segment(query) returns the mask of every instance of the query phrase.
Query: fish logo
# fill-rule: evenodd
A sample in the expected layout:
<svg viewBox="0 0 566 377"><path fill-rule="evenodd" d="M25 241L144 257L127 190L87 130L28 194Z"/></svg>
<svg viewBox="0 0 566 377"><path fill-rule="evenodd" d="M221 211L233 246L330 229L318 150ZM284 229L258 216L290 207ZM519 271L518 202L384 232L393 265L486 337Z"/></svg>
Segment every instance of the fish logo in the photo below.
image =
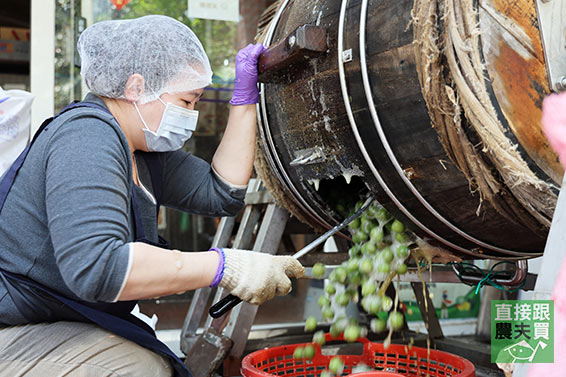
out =
<svg viewBox="0 0 566 377"><path fill-rule="evenodd" d="M546 348L547 344L540 340L534 349L529 343L522 339L520 342L514 344L507 347L502 350L502 352L508 352L511 357L513 358L512 363L516 362L518 360L525 362L531 362L536 354L539 348L544 349Z"/></svg>

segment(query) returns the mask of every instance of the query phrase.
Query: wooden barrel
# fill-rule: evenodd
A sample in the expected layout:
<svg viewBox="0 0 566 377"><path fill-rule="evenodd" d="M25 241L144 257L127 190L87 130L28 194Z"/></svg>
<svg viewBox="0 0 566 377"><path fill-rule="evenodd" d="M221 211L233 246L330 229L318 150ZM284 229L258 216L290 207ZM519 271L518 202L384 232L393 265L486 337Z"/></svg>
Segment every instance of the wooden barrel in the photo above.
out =
<svg viewBox="0 0 566 377"><path fill-rule="evenodd" d="M282 42L302 24L325 28L328 50L321 55L295 63L274 81L261 84L259 135L260 154L256 169L283 204L299 217L316 228L328 228L343 218L336 206L336 197L356 197L365 190L370 190L380 202L425 240L469 258L520 258L537 256L543 253L563 171L541 132L541 101L550 92L534 0L470 0L316 0L282 1L265 34L264 44L271 45Z"/></svg>

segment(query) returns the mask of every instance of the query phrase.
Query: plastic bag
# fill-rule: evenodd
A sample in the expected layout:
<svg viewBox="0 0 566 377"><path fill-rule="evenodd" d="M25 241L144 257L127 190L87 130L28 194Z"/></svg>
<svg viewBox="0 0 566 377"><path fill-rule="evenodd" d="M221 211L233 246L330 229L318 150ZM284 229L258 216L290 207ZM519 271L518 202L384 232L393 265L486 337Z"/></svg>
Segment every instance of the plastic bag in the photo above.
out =
<svg viewBox="0 0 566 377"><path fill-rule="evenodd" d="M4 90L0 87L0 178L23 150L30 140L31 112L31 107L34 97L31 93L21 90Z"/></svg>
<svg viewBox="0 0 566 377"><path fill-rule="evenodd" d="M131 314L140 319L153 329L155 331L158 318L156 314L153 314L151 318L145 314L140 312L140 309L138 304L137 303L131 312Z"/></svg>

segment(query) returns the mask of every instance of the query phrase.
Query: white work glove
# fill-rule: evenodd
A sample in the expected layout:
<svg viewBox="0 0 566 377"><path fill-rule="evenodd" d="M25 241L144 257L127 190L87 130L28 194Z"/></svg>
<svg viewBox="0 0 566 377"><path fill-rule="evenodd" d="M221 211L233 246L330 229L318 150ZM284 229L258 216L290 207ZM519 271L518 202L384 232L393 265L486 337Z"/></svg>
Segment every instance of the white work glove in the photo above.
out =
<svg viewBox="0 0 566 377"><path fill-rule="evenodd" d="M304 274L304 268L297 260L289 256L274 256L264 253L245 250L233 249L224 249L225 257L224 275L219 285L234 295L252 304L259 305L272 298L276 295L283 296L289 293L291 289L291 284L290 277L297 278L301 278Z"/></svg>

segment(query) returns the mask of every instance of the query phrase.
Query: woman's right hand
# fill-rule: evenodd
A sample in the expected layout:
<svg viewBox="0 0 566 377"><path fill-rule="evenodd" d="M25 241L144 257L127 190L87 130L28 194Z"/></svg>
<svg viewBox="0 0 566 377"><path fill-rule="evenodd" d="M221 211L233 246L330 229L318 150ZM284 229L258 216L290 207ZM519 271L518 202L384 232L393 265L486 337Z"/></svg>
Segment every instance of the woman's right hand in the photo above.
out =
<svg viewBox="0 0 566 377"><path fill-rule="evenodd" d="M219 285L234 295L252 304L259 305L272 298L276 295L281 296L288 294L291 290L291 282L289 278L301 278L304 274L304 268L297 260L289 256L274 256L264 253L245 250L233 249L224 249L225 257L224 275Z"/></svg>
<svg viewBox="0 0 566 377"><path fill-rule="evenodd" d="M254 45L250 44L238 52L236 58L236 62L235 83L232 98L230 102L231 105L236 105L257 104L259 95L257 85L258 75L258 63L260 54L266 49L260 42Z"/></svg>

